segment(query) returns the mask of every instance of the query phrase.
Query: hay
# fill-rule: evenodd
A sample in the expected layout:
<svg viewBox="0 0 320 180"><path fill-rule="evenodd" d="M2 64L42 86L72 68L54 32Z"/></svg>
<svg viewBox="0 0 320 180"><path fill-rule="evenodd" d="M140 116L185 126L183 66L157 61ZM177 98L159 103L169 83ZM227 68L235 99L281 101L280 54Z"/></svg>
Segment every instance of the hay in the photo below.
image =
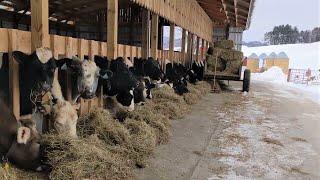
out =
<svg viewBox="0 0 320 180"><path fill-rule="evenodd" d="M183 95L184 97L185 102L189 105L192 105L196 103L201 99L201 95L202 95L201 91L196 88L196 85L190 84L188 85L189 93L187 93Z"/></svg>
<svg viewBox="0 0 320 180"><path fill-rule="evenodd" d="M112 179L130 179L132 176L132 172L129 166L127 161L122 157L110 151L105 147L104 143L97 138L98 137L93 135L86 139L81 138L79 139L72 139L67 136L63 135L55 135L49 134L43 136L42 143L44 145L45 153L48 159L48 163L52 165L53 169L49 176L50 179Z"/></svg>
<svg viewBox="0 0 320 180"><path fill-rule="evenodd" d="M127 119L125 125L128 129L130 131L131 137L132 146L133 150L129 157L129 158L134 160L136 165L142 168L146 166L146 161L150 155L151 155L155 148L156 144L156 136L151 127L146 123L142 121Z"/></svg>
<svg viewBox="0 0 320 180"><path fill-rule="evenodd" d="M135 109L135 111L129 113L129 117L136 120L145 122L151 127L152 127L155 134L157 144L164 144L168 142L170 135L170 125L168 117L162 114L159 114L154 108L154 102L150 101L148 101L144 106L140 106Z"/></svg>
<svg viewBox="0 0 320 180"><path fill-rule="evenodd" d="M130 134L129 132L123 124L113 118L111 114L106 110L102 109L96 109L96 110L92 112L87 116L79 119L78 124L77 123L79 136L85 138L94 134L97 134L99 139L100 139L106 143L104 144L111 145L121 145L130 143Z"/></svg>
<svg viewBox="0 0 320 180"><path fill-rule="evenodd" d="M234 42L231 40L221 40L223 41L218 41L214 43L214 46L219 48L228 49L233 49L234 47Z"/></svg>

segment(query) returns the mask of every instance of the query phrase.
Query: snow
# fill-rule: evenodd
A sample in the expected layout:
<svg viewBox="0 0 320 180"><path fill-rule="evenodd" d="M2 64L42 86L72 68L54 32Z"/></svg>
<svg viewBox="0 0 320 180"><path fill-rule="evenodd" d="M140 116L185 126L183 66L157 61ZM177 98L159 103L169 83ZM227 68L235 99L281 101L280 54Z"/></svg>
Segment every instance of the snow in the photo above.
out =
<svg viewBox="0 0 320 180"><path fill-rule="evenodd" d="M253 82L265 82L270 83L276 85L279 89L288 90L293 90L299 92L302 96L307 98L315 102L320 104L320 85L310 85L300 84L288 83L287 81L287 77L279 67L272 67L266 71L262 73L252 73L251 78ZM283 93L286 94L288 93Z"/></svg>
<svg viewBox="0 0 320 180"><path fill-rule="evenodd" d="M266 71L262 73L253 73L252 76L252 80L265 81L271 82L284 83L287 81L287 75L284 74L281 68L277 67L272 67Z"/></svg>
<svg viewBox="0 0 320 180"><path fill-rule="evenodd" d="M268 55L269 55L273 52L277 53L278 54L281 52L285 52L288 56L290 60L289 63L289 68L296 69L306 69L310 68L311 69L316 70L320 69L320 42L314 42L316 43L303 44L299 44L277 45L270 46L254 47L250 47L243 46L242 52L243 51L245 56L249 57L252 53L256 53L259 57L262 53L266 53Z"/></svg>

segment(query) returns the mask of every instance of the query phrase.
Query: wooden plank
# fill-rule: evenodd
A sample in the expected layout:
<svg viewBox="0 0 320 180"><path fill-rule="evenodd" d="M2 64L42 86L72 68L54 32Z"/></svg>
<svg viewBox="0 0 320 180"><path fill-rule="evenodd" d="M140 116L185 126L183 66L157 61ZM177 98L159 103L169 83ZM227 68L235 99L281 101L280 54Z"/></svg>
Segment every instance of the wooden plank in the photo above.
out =
<svg viewBox="0 0 320 180"><path fill-rule="evenodd" d="M170 31L169 46L169 59L173 64L174 60L174 45L175 29L175 24L171 23L170 26Z"/></svg>
<svg viewBox="0 0 320 180"><path fill-rule="evenodd" d="M154 57L152 58L157 59L158 41L158 32L159 16L157 14L153 13L152 15L151 30L151 57Z"/></svg>
<svg viewBox="0 0 320 180"><path fill-rule="evenodd" d="M8 49L9 41L8 30L3 28L0 28L0 35L1 39L0 44L0 52L7 52L10 50Z"/></svg>
<svg viewBox="0 0 320 180"><path fill-rule="evenodd" d="M142 58L146 59L147 58L150 56L150 12L147 10L142 10L142 36L141 40L142 46L141 52Z"/></svg>
<svg viewBox="0 0 320 180"><path fill-rule="evenodd" d="M49 41L49 22L48 18L49 10L48 0L32 0L30 1L31 5L31 13L32 11L31 18L31 48L33 52L36 48L43 47L48 47L50 46Z"/></svg>
<svg viewBox="0 0 320 180"><path fill-rule="evenodd" d="M196 61L199 61L199 51L200 39L198 36L196 39Z"/></svg>
<svg viewBox="0 0 320 180"><path fill-rule="evenodd" d="M185 54L186 52L186 31L184 28L182 31L182 38L181 42L182 40L181 45L181 56L183 57L181 57L183 64L185 64L186 58Z"/></svg>
<svg viewBox="0 0 320 180"><path fill-rule="evenodd" d="M13 30L8 30L8 43L9 61L9 92L10 96L9 105L16 119L20 119L20 96L19 77L19 65L14 59L12 56L12 52L16 50L18 50L18 43L19 41L18 32L19 31L11 29Z"/></svg>
<svg viewBox="0 0 320 180"><path fill-rule="evenodd" d="M107 57L111 59L115 59L117 56L118 35L118 0L107 0Z"/></svg>

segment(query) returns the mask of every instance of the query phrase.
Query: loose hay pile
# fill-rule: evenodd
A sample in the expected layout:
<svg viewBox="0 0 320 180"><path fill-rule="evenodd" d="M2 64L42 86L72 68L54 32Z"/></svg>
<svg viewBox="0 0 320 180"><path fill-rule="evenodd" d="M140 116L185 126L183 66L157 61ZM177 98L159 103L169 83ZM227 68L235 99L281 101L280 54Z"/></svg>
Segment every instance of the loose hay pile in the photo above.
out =
<svg viewBox="0 0 320 180"><path fill-rule="evenodd" d="M190 92L182 96L175 94L172 88L168 87L153 90L153 99L149 101L143 106L137 106L135 111L128 113L124 122L117 121L107 110L101 109L97 109L86 116L78 120L77 130L79 139L72 139L67 136L48 134L43 136L42 145L48 162L53 168L52 172L48 175L50 179L132 179L133 175L132 170L136 167L145 167L148 159L155 149L156 145L167 143L170 136L170 123L169 119L175 119L183 117L190 109L190 105L194 104L204 95L210 91L210 85L205 82L200 82L195 85L188 85ZM0 179L20 179L16 171L5 173L3 168L0 168ZM33 180L38 178L29 178Z"/></svg>
<svg viewBox="0 0 320 180"><path fill-rule="evenodd" d="M47 154L49 164L52 165L53 169L49 176L51 180L52 179L122 179L129 179L132 175L131 169L127 163L126 159L117 154L113 153L106 148L103 143L97 137L93 136L86 139L72 139L67 136L63 135L49 135L44 136L42 144L46 145L45 146L45 154Z"/></svg>

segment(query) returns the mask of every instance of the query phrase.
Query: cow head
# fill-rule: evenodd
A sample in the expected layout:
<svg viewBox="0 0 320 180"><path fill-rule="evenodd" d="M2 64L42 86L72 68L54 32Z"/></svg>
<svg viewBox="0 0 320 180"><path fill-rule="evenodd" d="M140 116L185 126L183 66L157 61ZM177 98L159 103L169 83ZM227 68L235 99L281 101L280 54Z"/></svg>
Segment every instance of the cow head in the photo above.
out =
<svg viewBox="0 0 320 180"><path fill-rule="evenodd" d="M131 112L132 111L134 110L134 95L133 90L128 90L130 91L123 91L119 93L116 95L116 99L122 106L126 107L127 111Z"/></svg>
<svg viewBox="0 0 320 180"><path fill-rule="evenodd" d="M20 78L21 76L20 83L22 96L21 98L29 99L30 97L34 98L43 92L49 91L51 87L53 82L54 74L56 68L56 64L52 54L51 50L47 48L39 48L30 55L24 53L19 51L15 51L11 54L20 65Z"/></svg>
<svg viewBox="0 0 320 180"><path fill-rule="evenodd" d="M95 62L91 60L83 60L83 61L76 57L71 58L73 59L64 58L66 59L61 60L61 63L59 60L59 66L62 66L65 62L67 66L71 71L71 72L76 78L76 82L77 92L75 96L74 95L74 100L75 102L78 97L81 97L85 99L91 99L95 97L96 91L98 86L99 78L105 79L109 79L111 74L103 67L101 67L97 66Z"/></svg>
<svg viewBox="0 0 320 180"><path fill-rule="evenodd" d="M78 121L77 109L79 109L79 106L72 106L70 102L66 101L58 101L53 107L52 113L53 123L55 130L60 134L66 134L70 136L70 137L77 138L76 129L77 119Z"/></svg>
<svg viewBox="0 0 320 180"><path fill-rule="evenodd" d="M27 123L29 127L23 126L19 127L17 131L17 138L12 144L6 156L10 162L24 169L29 169L37 171L41 171L45 170L49 167L41 163L40 150L40 146L39 142L40 138L37 131L33 127L32 123Z"/></svg>

